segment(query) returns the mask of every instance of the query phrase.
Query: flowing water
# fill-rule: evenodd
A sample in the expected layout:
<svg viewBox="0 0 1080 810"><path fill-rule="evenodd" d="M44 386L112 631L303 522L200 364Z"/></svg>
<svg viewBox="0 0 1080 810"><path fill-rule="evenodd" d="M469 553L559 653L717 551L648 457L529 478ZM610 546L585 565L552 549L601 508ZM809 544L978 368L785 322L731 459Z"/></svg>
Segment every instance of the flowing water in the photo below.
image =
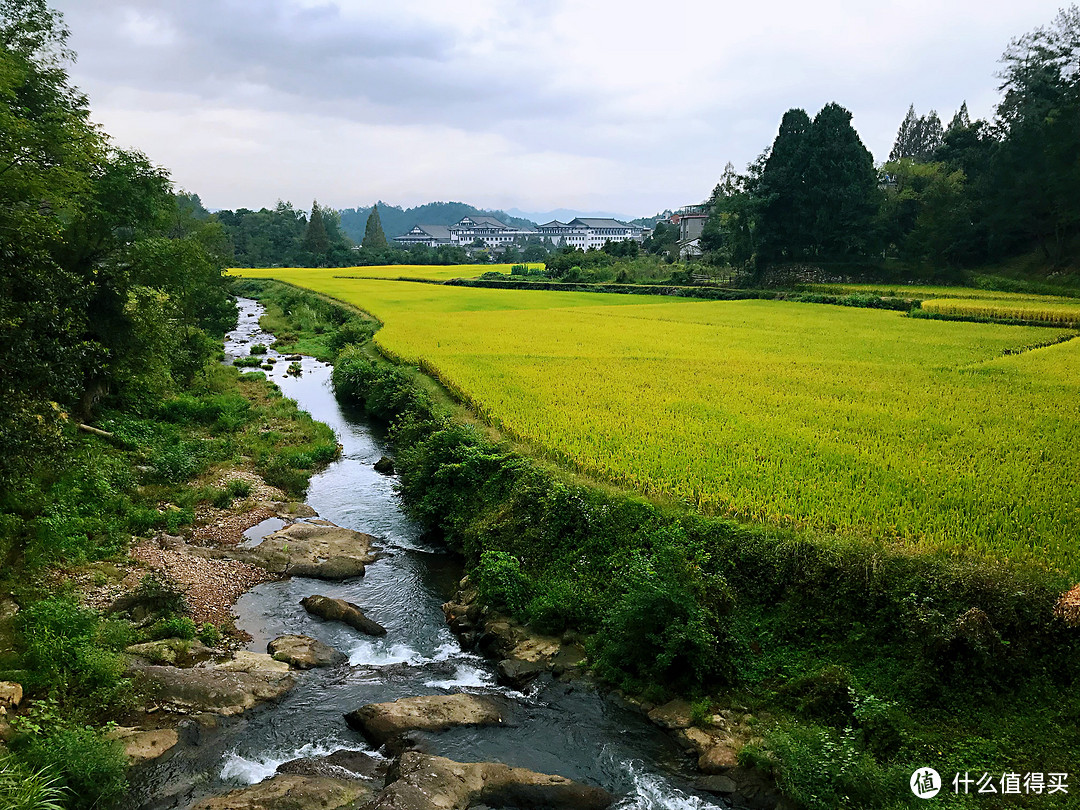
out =
<svg viewBox="0 0 1080 810"><path fill-rule="evenodd" d="M440 605L450 597L461 574L460 562L443 548L429 545L402 511L391 478L375 472L372 464L390 451L380 433L360 415L343 408L332 396L329 365L304 357L300 377L287 374L288 361L279 360L268 376L304 409L334 429L343 448L341 458L312 479L306 500L325 520L375 536L386 556L368 567L365 577L341 584L298 578L258 585L236 604L237 625L252 635L248 649L264 653L269 640L286 633L308 634L349 654L348 666L296 673L297 686L278 703L258 708L209 728L193 728L163 762L151 764L134 775L131 807L148 810L185 807L195 798L259 782L273 775L278 764L300 757L324 755L342 748L372 752L362 736L346 727L343 715L365 704L413 696L465 692L504 695L513 699L508 723L497 728L459 729L428 737L427 752L462 761L496 761L599 785L620 796L619 810L647 810L725 807L718 800L693 790L690 763L669 738L640 715L582 683L565 684L543 677L527 696L496 685L493 663L462 649L444 622ZM345 626L310 617L298 603L314 592L350 600L388 629L385 638L364 638ZM258 328L259 303L240 298L240 326L226 338L226 362L247 354L251 344L274 342ZM245 543L253 544L278 525L270 522L248 531Z"/></svg>

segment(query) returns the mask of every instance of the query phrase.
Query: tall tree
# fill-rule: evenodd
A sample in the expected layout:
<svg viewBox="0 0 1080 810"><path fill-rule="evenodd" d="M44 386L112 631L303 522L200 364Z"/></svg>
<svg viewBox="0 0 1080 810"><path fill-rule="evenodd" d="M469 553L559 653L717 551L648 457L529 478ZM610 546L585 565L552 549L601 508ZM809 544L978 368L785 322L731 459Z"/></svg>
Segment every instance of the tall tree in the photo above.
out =
<svg viewBox="0 0 1080 810"><path fill-rule="evenodd" d="M1080 250L1077 238L1080 230L1080 108L1080 9L1075 5L1060 12L1053 22L1013 41L1003 56L1002 86L1004 95L997 108L997 127L1003 138L992 165L999 201L994 207L994 230L1010 239L1001 249L1021 249L1024 244L1041 248L1046 258L1055 263L1066 261L1070 250Z"/></svg>
<svg viewBox="0 0 1080 810"><path fill-rule="evenodd" d="M971 120L965 100L954 115L946 129L946 133L961 129L965 129L971 126Z"/></svg>
<svg viewBox="0 0 1080 810"><path fill-rule="evenodd" d="M813 253L818 259L845 260L869 255L876 247L874 235L874 221L879 202L877 176L872 157L851 125L852 114L835 102L824 106L814 119L808 143L809 159L805 175L810 225L810 242Z"/></svg>
<svg viewBox="0 0 1080 810"><path fill-rule="evenodd" d="M916 145L920 136L920 120L915 111L913 103L909 109L899 128L895 142L889 157L889 161L895 161L913 156L916 150Z"/></svg>
<svg viewBox="0 0 1080 810"><path fill-rule="evenodd" d="M324 258L330 248L330 244L323 218L323 214L316 200L313 202L311 214L306 229L303 245L305 250L312 254L318 259Z"/></svg>
<svg viewBox="0 0 1080 810"><path fill-rule="evenodd" d="M371 213L368 218L362 243L362 248L380 249L388 247L387 240L380 221L377 204L372 209Z"/></svg>
<svg viewBox="0 0 1080 810"><path fill-rule="evenodd" d="M809 243L809 226L812 215L806 177L810 156L810 135L812 123L807 113L801 109L791 109L785 114L764 166L758 191L761 206L758 231L760 257L766 262L798 260L806 255Z"/></svg>
<svg viewBox="0 0 1080 810"><path fill-rule="evenodd" d="M913 157L918 161L923 162L931 160L934 153L941 145L943 138L943 129L941 121L936 110L931 110L926 116L920 119L919 132L919 138L916 153Z"/></svg>

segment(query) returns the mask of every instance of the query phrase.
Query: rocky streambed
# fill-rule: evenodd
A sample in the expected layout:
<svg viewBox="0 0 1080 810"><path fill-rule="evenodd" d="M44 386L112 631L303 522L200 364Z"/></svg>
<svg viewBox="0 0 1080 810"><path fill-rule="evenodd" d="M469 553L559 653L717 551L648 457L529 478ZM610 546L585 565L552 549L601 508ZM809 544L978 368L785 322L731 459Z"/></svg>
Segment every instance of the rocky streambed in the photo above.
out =
<svg viewBox="0 0 1080 810"><path fill-rule="evenodd" d="M264 503L260 522L239 542L173 538L162 542L177 560L199 560L261 571L235 605L236 626L251 638L243 648L222 656L190 643L133 651L133 671L151 697L139 722L119 731L136 762L129 807L150 810L181 808L572 808L696 808L776 805L776 795L752 788L726 760L703 776L689 740L697 738L679 707L645 707L597 691L582 674L584 651L576 638L541 639L478 607L454 557L425 541L399 508L389 466L374 464L391 453L374 428L358 416L343 411L329 389L329 366L304 357L299 375L277 362L268 375L307 411L336 429L343 456L312 480L306 505ZM227 357L246 356L248 345L273 341L258 330L259 305L242 299L240 327L227 340ZM725 739L719 734L697 742L718 757Z"/></svg>

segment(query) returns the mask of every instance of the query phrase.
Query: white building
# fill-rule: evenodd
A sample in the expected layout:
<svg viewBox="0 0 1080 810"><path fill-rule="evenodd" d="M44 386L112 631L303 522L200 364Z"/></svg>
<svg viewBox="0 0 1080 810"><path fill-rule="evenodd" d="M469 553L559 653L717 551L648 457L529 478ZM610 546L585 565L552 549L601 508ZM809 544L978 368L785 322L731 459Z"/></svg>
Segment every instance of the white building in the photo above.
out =
<svg viewBox="0 0 1080 810"><path fill-rule="evenodd" d="M478 238L487 248L501 248L537 235L535 230L511 227L492 217L484 216L465 216L456 224L448 227L451 243L464 247L472 246Z"/></svg>
<svg viewBox="0 0 1080 810"><path fill-rule="evenodd" d="M556 220L537 227L539 235L551 239L554 244L560 244L585 250L592 248L602 248L607 241L616 242L630 240L641 242L644 237L644 229L638 226L630 225L611 218L582 218L578 217L565 224Z"/></svg>
<svg viewBox="0 0 1080 810"><path fill-rule="evenodd" d="M451 244L451 237L449 227L440 225L416 225L406 234L394 238L395 242L405 247L410 247L416 244L422 244L432 248Z"/></svg>
<svg viewBox="0 0 1080 810"><path fill-rule="evenodd" d="M607 218L576 218L567 223L553 221L540 226L535 230L512 227L490 216L464 216L457 224L448 226L417 225L408 233L394 238L395 243L407 247L417 243L435 247L446 244L472 248L478 238L488 248L504 248L510 245L523 242L530 237L548 238L555 246L562 245L587 250L593 248L600 249L608 241L617 242L631 239L641 243L646 229Z"/></svg>

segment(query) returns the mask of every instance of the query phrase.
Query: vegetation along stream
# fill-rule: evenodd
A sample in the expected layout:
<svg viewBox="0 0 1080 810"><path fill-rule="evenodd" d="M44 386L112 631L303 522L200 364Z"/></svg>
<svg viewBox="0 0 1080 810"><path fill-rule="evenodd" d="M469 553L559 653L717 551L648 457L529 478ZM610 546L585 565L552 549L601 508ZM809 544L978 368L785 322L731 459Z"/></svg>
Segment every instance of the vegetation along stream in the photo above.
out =
<svg viewBox="0 0 1080 810"><path fill-rule="evenodd" d="M195 798L262 781L288 760L346 749L372 751L361 735L347 726L343 715L364 705L418 695L468 693L509 697L509 722L494 728L449 730L425 740L426 752L464 762L495 761L601 786L621 797L618 808L704 808L724 806L694 790L684 757L670 738L640 715L582 682L564 683L544 677L523 694L497 685L493 663L463 650L446 625L440 605L450 597L462 573L459 562L444 549L427 544L398 506L393 478L376 473L372 465L388 450L376 427L341 407L330 390L330 365L305 357L300 375L287 373L288 362L278 361L269 376L304 409L334 429L342 446L342 457L312 479L307 501L325 520L376 536L383 555L362 578L335 584L299 577L261 584L239 600L237 626L253 636L247 648L262 653L271 639L289 633L312 636L348 654L348 664L299 674L299 684L280 703L189 733L173 755L134 774L130 807L156 810L184 806ZM373 638L308 615L298 602L314 592L348 599L388 629L386 636ZM226 338L226 362L248 354L250 345L274 341L257 327L261 304L240 298L240 326Z"/></svg>

